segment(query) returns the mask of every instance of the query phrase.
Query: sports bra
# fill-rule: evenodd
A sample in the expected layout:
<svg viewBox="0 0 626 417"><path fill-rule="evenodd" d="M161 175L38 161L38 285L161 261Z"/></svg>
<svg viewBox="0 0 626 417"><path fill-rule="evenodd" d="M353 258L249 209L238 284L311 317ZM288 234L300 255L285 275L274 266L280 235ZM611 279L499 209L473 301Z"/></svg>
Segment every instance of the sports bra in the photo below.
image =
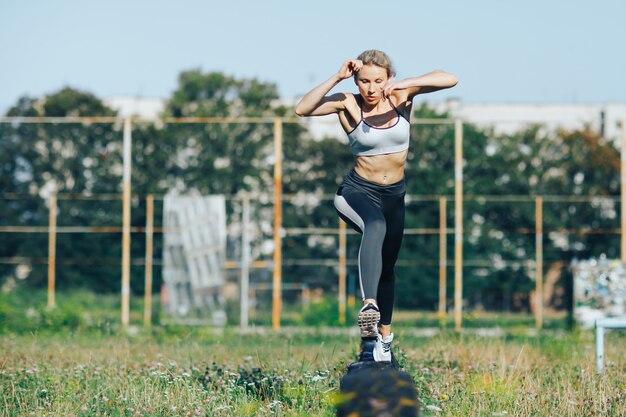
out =
<svg viewBox="0 0 626 417"><path fill-rule="evenodd" d="M397 109L390 100L391 105L396 112L398 119L393 125L386 127L379 128L368 124L364 121L363 114L363 109L361 105L361 119L355 128L347 134L352 151L354 156L369 156L394 153L405 151L409 147L410 131L410 123Z"/></svg>

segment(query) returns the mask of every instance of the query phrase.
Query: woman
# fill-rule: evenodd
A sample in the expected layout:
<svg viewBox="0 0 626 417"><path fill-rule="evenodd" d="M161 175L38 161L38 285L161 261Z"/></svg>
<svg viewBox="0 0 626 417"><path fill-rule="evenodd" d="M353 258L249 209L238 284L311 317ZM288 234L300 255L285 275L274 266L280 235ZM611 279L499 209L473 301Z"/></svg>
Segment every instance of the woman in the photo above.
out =
<svg viewBox="0 0 626 417"><path fill-rule="evenodd" d="M363 302L358 318L362 338L375 338L374 361L391 361L391 324L394 296L394 267L401 244L404 226L404 200L405 190L404 169L408 153L412 100L417 95L452 87L458 83L454 75L441 71L434 71L417 77L394 81L395 72L388 56L383 51L367 50L354 59L346 60L336 74L306 94L296 106L296 114L300 116L318 116L336 113L343 128L347 134L356 163L337 192L334 203L340 217L362 234L358 263L359 280ZM353 76L358 89L358 94L344 93L328 94L339 82Z"/></svg>

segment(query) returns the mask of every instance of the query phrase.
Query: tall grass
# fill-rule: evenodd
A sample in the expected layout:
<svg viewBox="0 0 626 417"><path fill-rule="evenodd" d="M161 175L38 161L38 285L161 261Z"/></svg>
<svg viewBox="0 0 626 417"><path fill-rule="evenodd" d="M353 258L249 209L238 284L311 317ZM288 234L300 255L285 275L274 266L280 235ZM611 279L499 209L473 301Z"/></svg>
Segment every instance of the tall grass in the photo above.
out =
<svg viewBox="0 0 626 417"><path fill-rule="evenodd" d="M8 334L0 338L0 377L1 385L0 416L270 416L334 416L339 379L356 353L359 341L350 336L306 335L287 334L243 335L232 329L220 332L203 329L156 329L132 337L93 332L44 332L26 335ZM425 416L626 416L626 361L623 348L625 339L618 331L607 336L607 367L602 375L596 374L591 333L495 338L442 334L433 338L413 337L397 329L396 351L401 363L414 378Z"/></svg>
<svg viewBox="0 0 626 417"><path fill-rule="evenodd" d="M133 335L123 333L119 326L119 297L99 296L86 292L58 295L56 309L46 309L45 293L0 293L0 416L334 416L340 378L357 355L360 340L347 328L308 327L308 332L284 330L276 334L269 330L242 334L235 326L219 329L155 325L150 328L141 328ZM606 335L606 368L602 376L596 373L593 332L550 330L528 337L529 317L508 316L466 316L466 324L499 325L501 330L490 337L454 333L444 323L433 338L415 336L414 327L421 323L438 324L435 314L398 312L395 328L394 350L401 364L413 377L425 416L626 416L626 332L612 331ZM310 305L295 322L316 326L337 320L335 304ZM131 323L140 323L142 310L140 300L133 298Z"/></svg>

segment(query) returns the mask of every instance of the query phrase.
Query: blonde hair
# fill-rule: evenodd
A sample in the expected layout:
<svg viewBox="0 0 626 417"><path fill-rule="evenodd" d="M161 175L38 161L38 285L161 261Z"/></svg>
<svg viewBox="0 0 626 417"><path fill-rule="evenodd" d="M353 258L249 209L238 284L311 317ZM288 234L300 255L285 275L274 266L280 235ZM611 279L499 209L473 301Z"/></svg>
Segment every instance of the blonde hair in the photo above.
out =
<svg viewBox="0 0 626 417"><path fill-rule="evenodd" d="M361 53L356 59L363 61L363 65L375 65L386 69L389 79L397 74L389 57L386 53L379 50L371 49L373 50L367 50ZM356 78L358 73L355 73L354 77Z"/></svg>

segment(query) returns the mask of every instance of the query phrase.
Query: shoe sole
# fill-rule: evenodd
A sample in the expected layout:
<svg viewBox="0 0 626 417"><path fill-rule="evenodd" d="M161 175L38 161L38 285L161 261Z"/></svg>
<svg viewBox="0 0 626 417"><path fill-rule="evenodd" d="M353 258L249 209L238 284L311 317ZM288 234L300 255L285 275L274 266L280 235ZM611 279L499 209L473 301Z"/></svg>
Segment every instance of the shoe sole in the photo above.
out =
<svg viewBox="0 0 626 417"><path fill-rule="evenodd" d="M378 324L380 320L380 312L372 309L359 313L358 318L358 323L360 330L362 338L372 338L377 337L378 333Z"/></svg>

